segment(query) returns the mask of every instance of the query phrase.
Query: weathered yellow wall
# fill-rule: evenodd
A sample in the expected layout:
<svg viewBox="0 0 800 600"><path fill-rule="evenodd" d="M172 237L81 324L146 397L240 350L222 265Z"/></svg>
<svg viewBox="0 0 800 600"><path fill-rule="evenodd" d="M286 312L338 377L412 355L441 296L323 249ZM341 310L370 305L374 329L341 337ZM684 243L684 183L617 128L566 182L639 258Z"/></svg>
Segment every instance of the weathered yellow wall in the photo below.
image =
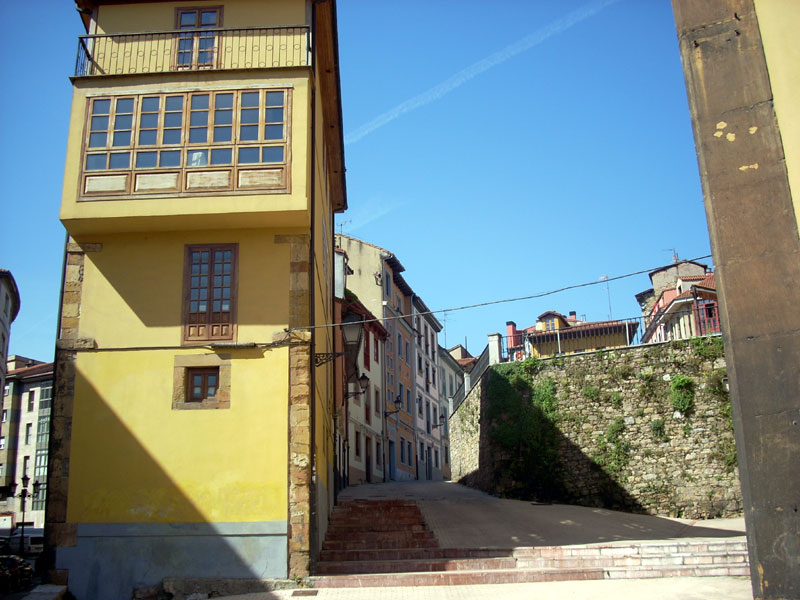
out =
<svg viewBox="0 0 800 600"><path fill-rule="evenodd" d="M238 342L272 342L272 336L288 325L289 246L285 244L274 244L273 237L277 230L248 230L106 235L86 237L83 241L103 243L103 251L86 254L80 324L80 337L93 337L100 348L181 345L181 324L184 248L187 244L210 243L239 243L238 301L237 306Z"/></svg>
<svg viewBox="0 0 800 600"><path fill-rule="evenodd" d="M314 288L314 298L315 324L329 324L333 322L333 228L328 178L326 168L323 120L320 95L316 94L315 105L309 108L315 111L316 125L314 155L314 200L315 204L314 221L314 277L311 284ZM325 498L318 498L319 502L326 501L326 506L318 506L320 534L324 534L327 524L327 515L332 508L333 496L333 483L331 476L335 461L333 438L334 399L333 380L333 362L329 362L324 367L315 369L315 407L316 415L315 444L318 484L326 490ZM323 327L315 331L315 352L333 352L333 329Z"/></svg>
<svg viewBox="0 0 800 600"><path fill-rule="evenodd" d="M215 410L172 410L172 397L175 356L212 353L209 349L193 348L105 351L117 347L180 346L184 246L193 243L238 243L237 341L267 343L288 324L289 246L273 243L274 229L107 235L90 239L103 244L102 251L86 253L79 336L93 338L98 350L78 354L72 438L68 521L77 522L223 522L285 520L287 509L287 442L288 352L286 348L221 350L231 356L231 408Z"/></svg>
<svg viewBox="0 0 800 600"><path fill-rule="evenodd" d="M797 42L798 36L797 25L800 21L800 2L784 0L754 0L774 99L774 104L783 144L790 187L793 191L793 199L796 220L800 223L800 198L794 196L794 191L800 195L800 119L797 115L797 106L800 95L800 46Z"/></svg>
<svg viewBox="0 0 800 600"><path fill-rule="evenodd" d="M67 521L84 523L147 522L221 522L284 521L287 514L287 387L288 351L284 348L267 351L263 358L237 358L237 351L232 351L231 406L223 410L171 410L173 356L202 350L84 353L78 357L72 432L70 481Z"/></svg>
<svg viewBox="0 0 800 600"><path fill-rule="evenodd" d="M561 340L560 348L562 353L571 353L581 351L591 351L601 348L610 348L627 346L626 335L623 331L622 333L614 333L581 338L567 338L566 335ZM554 340L555 341L538 344L533 343L532 352L534 356L552 356L558 354L559 350L558 342Z"/></svg>
<svg viewBox="0 0 800 600"><path fill-rule="evenodd" d="M120 77L109 79L85 79L76 81L74 87L60 217L72 233L99 231L147 231L173 229L195 229L211 227L308 226L309 220L307 159L309 116L306 107L309 101L309 79L306 69L243 73L221 72L154 76ZM150 199L145 198L78 201L87 104L87 96L159 93L173 91L241 89L249 87L285 87L291 89L290 122L290 193L261 193L226 195L167 196Z"/></svg>
<svg viewBox="0 0 800 600"><path fill-rule="evenodd" d="M222 27L227 28L263 26L275 27L280 26L301 25L307 22L306 12L304 3L288 0L271 0L267 2L260 0L226 0L198 0L190 3L184 2L150 2L145 10L135 2L122 5L105 5L98 8L98 33L146 32L172 30L176 28L176 8L223 7Z"/></svg>

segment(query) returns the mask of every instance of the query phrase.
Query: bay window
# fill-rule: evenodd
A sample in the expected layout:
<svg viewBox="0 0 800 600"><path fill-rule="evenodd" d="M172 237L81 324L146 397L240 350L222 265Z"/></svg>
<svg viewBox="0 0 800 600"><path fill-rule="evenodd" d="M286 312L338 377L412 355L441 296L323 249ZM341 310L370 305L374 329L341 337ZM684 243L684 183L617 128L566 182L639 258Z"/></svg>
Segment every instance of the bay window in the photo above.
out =
<svg viewBox="0 0 800 600"><path fill-rule="evenodd" d="M84 182L83 195L106 194L125 194L214 190L275 189L286 187L288 133L287 120L289 91L284 89L258 89L155 94L90 99L83 162Z"/></svg>

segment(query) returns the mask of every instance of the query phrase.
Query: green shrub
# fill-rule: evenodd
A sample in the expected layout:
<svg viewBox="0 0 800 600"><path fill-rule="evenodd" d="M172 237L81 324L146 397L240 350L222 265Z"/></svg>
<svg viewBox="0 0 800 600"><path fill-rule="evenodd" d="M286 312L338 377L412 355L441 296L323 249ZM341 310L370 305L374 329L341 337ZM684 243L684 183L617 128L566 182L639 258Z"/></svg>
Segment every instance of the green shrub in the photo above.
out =
<svg viewBox="0 0 800 600"><path fill-rule="evenodd" d="M724 356L724 351L723 338L720 336L713 336L711 337L702 337L690 339L690 343L696 355L705 359L713 360Z"/></svg>
<svg viewBox="0 0 800 600"><path fill-rule="evenodd" d="M673 409L685 415L691 412L694 404L694 381L689 377L682 375L677 375L672 378L670 385L670 401Z"/></svg>
<svg viewBox="0 0 800 600"><path fill-rule="evenodd" d="M613 380L619 381L624 379L628 379L633 376L634 370L632 366L628 364L620 364L620 365L609 367L609 373Z"/></svg>
<svg viewBox="0 0 800 600"><path fill-rule="evenodd" d="M728 399L728 393L726 389L725 380L727 373L725 369L720 369L710 372L707 378L707 388L710 394L724 400Z"/></svg>
<svg viewBox="0 0 800 600"><path fill-rule="evenodd" d="M595 401L599 400L600 394L600 390L598 386L589 385L585 385L581 391L582 396L587 399Z"/></svg>
<svg viewBox="0 0 800 600"><path fill-rule="evenodd" d="M663 420L659 418L652 421L651 424L651 430L654 437L659 440L663 442L669 441L665 430L665 424Z"/></svg>
<svg viewBox="0 0 800 600"><path fill-rule="evenodd" d="M602 467L611 474L617 474L629 463L632 445L621 437L625 429L624 419L618 416L608 427L604 435L598 439L598 452L594 459L595 463Z"/></svg>
<svg viewBox="0 0 800 600"><path fill-rule="evenodd" d="M605 434L605 438L609 443L613 443L619 440L619 437L624 430L625 426L624 420L622 417L618 417L607 427Z"/></svg>
<svg viewBox="0 0 800 600"><path fill-rule="evenodd" d="M622 406L622 396L620 392L614 390L609 397L609 401L611 405L618 408Z"/></svg>
<svg viewBox="0 0 800 600"><path fill-rule="evenodd" d="M736 449L735 445L732 441L722 445L723 461L726 467L729 472L733 472L738 465L738 461Z"/></svg>
<svg viewBox="0 0 800 600"><path fill-rule="evenodd" d="M643 396L648 397L652 396L654 394L656 386L656 378L655 374L651 371L646 371L639 374L640 383L640 391Z"/></svg>

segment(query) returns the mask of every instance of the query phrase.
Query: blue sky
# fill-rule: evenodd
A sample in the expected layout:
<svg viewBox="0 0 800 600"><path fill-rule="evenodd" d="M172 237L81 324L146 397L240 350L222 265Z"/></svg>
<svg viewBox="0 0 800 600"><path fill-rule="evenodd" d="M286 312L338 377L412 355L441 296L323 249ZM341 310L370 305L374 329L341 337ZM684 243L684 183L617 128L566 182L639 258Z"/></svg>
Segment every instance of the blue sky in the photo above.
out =
<svg viewBox="0 0 800 600"><path fill-rule="evenodd" d="M673 247L683 259L707 255L710 251L686 96L671 7L668 0L585 0L411 1L339 0L339 31L349 210L337 218L337 230L392 250L404 264L409 285L435 310L522 296L660 266L671 261ZM0 266L11 269L22 292L22 311L12 327L11 352L45 360L52 359L64 235L58 218L74 55L81 24L70 0L41 0L20 6L0 1L0 13L7 22L37 23L35 29L11 28L1 40L3 56L27 58L2 62L3 87L0 93L0 163L4 184L0 197ZM609 291L613 318L638 316L634 294L650 286L646 274L631 278L542 298L437 315L447 327L439 342L451 346L467 339L470 351L480 353L490 332L503 331L508 319L529 327L544 310L574 311L593 320L609 316Z"/></svg>

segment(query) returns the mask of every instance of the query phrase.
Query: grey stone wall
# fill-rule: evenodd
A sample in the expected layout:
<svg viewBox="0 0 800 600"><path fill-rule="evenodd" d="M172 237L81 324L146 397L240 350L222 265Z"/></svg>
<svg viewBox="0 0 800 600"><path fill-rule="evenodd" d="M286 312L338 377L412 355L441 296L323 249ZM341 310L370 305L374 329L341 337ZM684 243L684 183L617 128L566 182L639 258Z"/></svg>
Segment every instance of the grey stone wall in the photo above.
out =
<svg viewBox="0 0 800 600"><path fill-rule="evenodd" d="M729 401L725 387L725 360L719 354L719 342L701 339L583 354L525 363L508 363L492 367L450 419L453 479L496 494L636 511L652 514L700 518L741 514L742 508ZM550 406L546 423L552 429L541 438L556 446L555 459L544 469L553 476L545 492L537 491L537 482L523 481L527 473L542 472L541 464L519 465L520 460L536 461L537 453L519 452L497 443L496 432L511 425L490 419L490 402L502 402L490 392L496 378L512 379L519 374L530 384L551 380L555 404ZM671 383L684 377L689 379L693 408L682 413L673 408ZM515 385L526 394L518 379Z"/></svg>

